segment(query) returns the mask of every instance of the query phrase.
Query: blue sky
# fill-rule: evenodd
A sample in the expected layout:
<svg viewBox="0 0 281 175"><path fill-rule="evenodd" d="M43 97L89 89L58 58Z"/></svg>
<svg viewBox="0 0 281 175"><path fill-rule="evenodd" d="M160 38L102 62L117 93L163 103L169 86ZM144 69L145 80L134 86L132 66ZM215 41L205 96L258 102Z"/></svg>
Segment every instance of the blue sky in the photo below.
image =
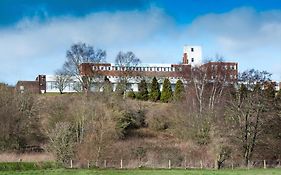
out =
<svg viewBox="0 0 281 175"><path fill-rule="evenodd" d="M183 45L201 45L203 49L203 58L210 58L218 54L224 56L225 60L239 62L240 71L252 68L269 71L273 74L272 79L281 81L281 0L275 0L184 0L73 0L0 0L0 81L14 85L19 80L33 80L39 74L53 74L55 70L61 67L65 59L65 52L75 42L85 42L95 47L105 49L107 53L107 61L112 62L119 51L133 51L144 63L178 63L182 58Z"/></svg>

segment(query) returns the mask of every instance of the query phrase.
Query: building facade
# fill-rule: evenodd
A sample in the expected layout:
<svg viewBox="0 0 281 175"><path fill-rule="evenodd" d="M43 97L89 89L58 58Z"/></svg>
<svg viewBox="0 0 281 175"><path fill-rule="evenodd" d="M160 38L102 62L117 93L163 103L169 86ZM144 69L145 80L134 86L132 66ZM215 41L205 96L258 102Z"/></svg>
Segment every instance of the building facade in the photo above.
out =
<svg viewBox="0 0 281 175"><path fill-rule="evenodd" d="M85 77L103 77L99 79L95 79L91 88L91 91L102 91L103 87L99 85L104 81L105 76L112 84L112 89L115 90L117 85L121 79L126 79L127 83L127 90L138 91L138 85L142 79L145 79L149 84L154 76L156 77L160 86L160 90L162 89L162 85L165 78L169 78L173 90L177 81L181 79L186 86L191 79L193 69L197 68L206 70L207 77L210 81L219 77L224 79L224 81L233 82L237 80L238 70L238 64L234 62L210 62L202 65L202 50L200 46L184 46L183 53L182 63L178 64L142 64L135 66L121 66L109 63L83 63L79 65L80 73L80 77L72 77L70 82L69 82L63 92L75 92L83 90L79 82ZM59 92L56 82L56 75L39 75L33 83L33 92L45 93L54 92ZM28 89L29 87L19 82L16 89Z"/></svg>

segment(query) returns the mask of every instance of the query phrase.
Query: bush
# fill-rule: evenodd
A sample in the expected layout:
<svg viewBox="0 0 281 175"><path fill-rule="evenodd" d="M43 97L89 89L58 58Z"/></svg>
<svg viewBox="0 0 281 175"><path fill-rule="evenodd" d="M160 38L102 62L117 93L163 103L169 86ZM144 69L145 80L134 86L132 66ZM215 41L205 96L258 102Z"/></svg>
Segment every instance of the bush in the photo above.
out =
<svg viewBox="0 0 281 175"><path fill-rule="evenodd" d="M125 112L123 116L120 118L119 119L117 123L117 127L122 130L121 132L123 135L124 137L128 132L129 130L133 129L137 129L145 126L145 112L143 110L139 110L137 111L133 111Z"/></svg>
<svg viewBox="0 0 281 175"><path fill-rule="evenodd" d="M137 98L136 97L135 93L133 91L129 91L128 93L127 91L127 97L133 99Z"/></svg>
<svg viewBox="0 0 281 175"><path fill-rule="evenodd" d="M151 110L147 113L147 118L146 122L149 128L150 128L157 131L158 130L164 130L168 128L169 126L169 117L170 113L169 109L167 109L164 105L163 107L155 108Z"/></svg>

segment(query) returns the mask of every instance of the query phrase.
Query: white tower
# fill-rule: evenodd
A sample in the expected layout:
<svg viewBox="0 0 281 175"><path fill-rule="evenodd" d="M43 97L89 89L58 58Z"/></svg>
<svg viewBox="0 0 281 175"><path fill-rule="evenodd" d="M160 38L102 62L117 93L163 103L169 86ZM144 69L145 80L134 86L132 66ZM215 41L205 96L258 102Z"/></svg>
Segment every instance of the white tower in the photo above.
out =
<svg viewBox="0 0 281 175"><path fill-rule="evenodd" d="M202 63L202 50L201 46L184 46L183 55L183 64L188 64L192 66L192 67L201 65Z"/></svg>

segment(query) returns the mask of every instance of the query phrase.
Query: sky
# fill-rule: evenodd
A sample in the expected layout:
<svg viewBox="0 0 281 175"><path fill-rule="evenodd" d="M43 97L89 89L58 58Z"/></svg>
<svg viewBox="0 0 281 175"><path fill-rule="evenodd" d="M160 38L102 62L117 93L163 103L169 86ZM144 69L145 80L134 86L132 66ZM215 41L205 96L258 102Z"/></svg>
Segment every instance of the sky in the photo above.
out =
<svg viewBox="0 0 281 175"><path fill-rule="evenodd" d="M225 61L234 61L239 63L239 72L252 68L260 70L265 70L272 73L272 80L281 81L281 0L169 0L44 0L0 0L0 81L14 86L18 80L34 80L38 74L52 74L61 67L66 59L66 52L72 44L80 42L86 43L94 47L106 50L107 54L107 62L113 62L118 52L132 51L140 58L143 63L179 63L182 59L183 45L197 45L202 46L204 59L214 58L218 54L224 57Z"/></svg>

